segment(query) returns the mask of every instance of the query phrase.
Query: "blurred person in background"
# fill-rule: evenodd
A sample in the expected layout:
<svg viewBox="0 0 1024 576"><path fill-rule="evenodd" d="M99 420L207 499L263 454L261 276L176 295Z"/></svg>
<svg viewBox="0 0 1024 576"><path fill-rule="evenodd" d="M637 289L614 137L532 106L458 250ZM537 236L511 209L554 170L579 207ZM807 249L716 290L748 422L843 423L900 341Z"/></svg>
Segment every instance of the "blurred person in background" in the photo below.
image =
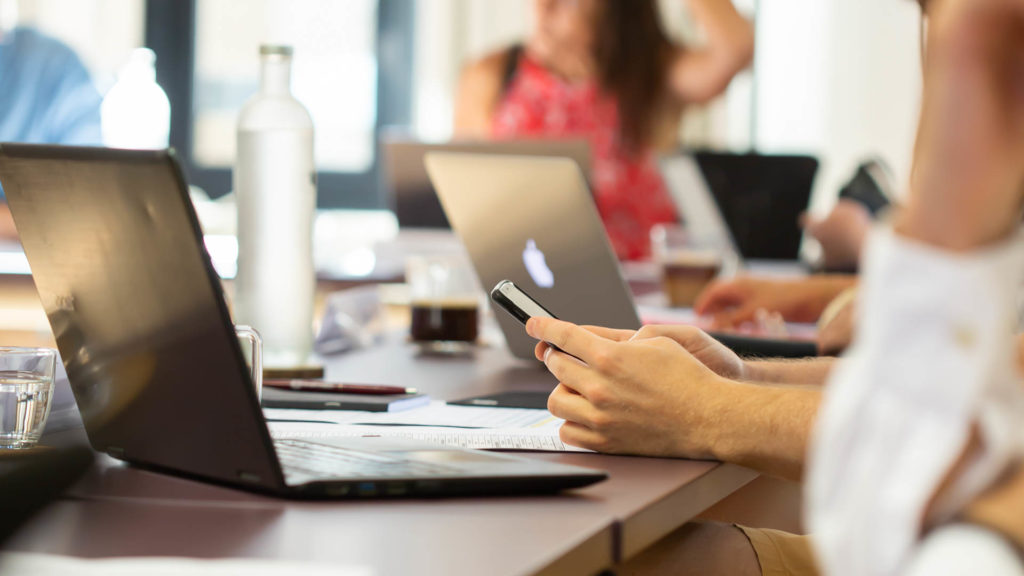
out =
<svg viewBox="0 0 1024 576"><path fill-rule="evenodd" d="M739 15L729 0L686 0L686 4L707 40L703 47L684 47L671 42L660 24L656 0L534 0L534 30L525 42L488 56L466 67L460 80L455 115L455 136L486 138L582 138L589 141L594 159L593 183L596 203L618 257L633 260L649 255L649 230L655 224L676 221L676 209L656 168L655 153L676 147L681 114L687 105L707 102L724 92L735 75L750 64L755 43L752 25Z"/></svg>
<svg viewBox="0 0 1024 576"><path fill-rule="evenodd" d="M890 200L895 190L889 170L880 159L871 159L859 165L853 177L840 189L837 203L826 217L816 218L806 214L802 217L802 226L820 245L822 252L819 265L832 273L816 274L801 278L785 279L744 275L713 282L699 296L694 307L696 314L711 319L710 328L717 330L733 330L756 323L759 318L776 315L787 322L817 323L819 354L834 354L842 352L852 340L857 277L862 247L869 231L880 217L894 209Z"/></svg>
<svg viewBox="0 0 1024 576"><path fill-rule="evenodd" d="M552 319L532 318L526 330L540 341L536 353L560 382L549 399L550 412L567 420L560 433L567 443L607 452L716 459L807 482L810 540L778 532L720 525L689 525L621 568L620 573L794 574L867 575L1024 574L1020 550L1024 540L1024 385L1021 372L1022 340L1009 338L1017 319L1017 295L1024 279L1024 237L1020 229L1024 183L1024 0L931 0L922 112L908 201L891 223L875 226L866 244L859 331L848 356L838 362L820 360L777 364L742 360L693 327L648 326L636 332L577 326ZM828 378L824 390L791 384L819 383Z"/></svg>
<svg viewBox="0 0 1024 576"><path fill-rule="evenodd" d="M82 61L70 47L31 28L18 26L17 0L0 0L0 106L0 142L40 143L74 145L99 145L101 141L100 107L102 99ZM0 238L16 239L16 232L0 186Z"/></svg>

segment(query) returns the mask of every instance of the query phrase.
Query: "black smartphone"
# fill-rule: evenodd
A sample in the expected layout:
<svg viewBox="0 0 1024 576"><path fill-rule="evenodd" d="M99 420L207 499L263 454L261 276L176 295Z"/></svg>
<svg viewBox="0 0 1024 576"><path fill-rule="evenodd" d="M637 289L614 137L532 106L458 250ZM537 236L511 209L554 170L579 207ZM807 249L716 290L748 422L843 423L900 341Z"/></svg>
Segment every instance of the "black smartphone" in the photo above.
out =
<svg viewBox="0 0 1024 576"><path fill-rule="evenodd" d="M535 316L539 317L558 318L549 311L511 281L502 279L493 289L490 294L492 300L525 325L530 318Z"/></svg>
<svg viewBox="0 0 1024 576"><path fill-rule="evenodd" d="M546 317L556 319L558 318L545 308L510 280L501 280L490 292L491 299L524 325L532 317ZM547 344L556 350L578 359L577 357L548 342Z"/></svg>

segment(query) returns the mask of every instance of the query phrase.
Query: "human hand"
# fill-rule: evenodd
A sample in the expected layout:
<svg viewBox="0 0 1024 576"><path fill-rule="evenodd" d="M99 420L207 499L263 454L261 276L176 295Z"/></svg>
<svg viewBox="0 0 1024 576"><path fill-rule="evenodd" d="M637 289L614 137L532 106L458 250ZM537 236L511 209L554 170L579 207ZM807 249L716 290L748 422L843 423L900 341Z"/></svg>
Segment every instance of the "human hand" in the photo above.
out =
<svg viewBox="0 0 1024 576"><path fill-rule="evenodd" d="M855 269L859 265L861 249L865 238L872 225L872 216L862 204L852 200L841 198L829 214L824 218L818 219L806 214L801 217L801 225L821 245L823 265L828 269Z"/></svg>
<svg viewBox="0 0 1024 576"><path fill-rule="evenodd" d="M756 320L760 309L780 314L784 320L792 322L815 322L828 303L846 287L853 283L852 279L840 276L825 276L794 280L781 280L743 276L713 283L698 297L694 310L698 315L712 315L715 329L733 328Z"/></svg>
<svg viewBox="0 0 1024 576"><path fill-rule="evenodd" d="M684 325L647 325L638 330L624 330L585 325L580 327L601 337L618 342L666 337L675 341L695 358L720 376L733 380L745 380L748 376L748 365L730 349L697 327ZM542 361L549 345L542 341L537 344L534 355Z"/></svg>
<svg viewBox="0 0 1024 576"><path fill-rule="evenodd" d="M915 164L907 208L897 221L896 230L903 235L950 250L972 250L1010 235L1019 222L1024 180L1024 22L1024 0L934 0L928 3L929 25L921 119L915 151Z"/></svg>
<svg viewBox="0 0 1024 576"><path fill-rule="evenodd" d="M545 318L532 318L527 325L527 331L532 337L554 344L568 355L545 345L538 347L539 356L560 382L549 398L548 406L552 414L566 420L559 435L566 443L603 452L678 457L710 458L715 427L715 404L722 401L721 389L732 384L699 361L676 341L666 336L641 337L639 332L630 339L618 340L602 337L589 330L566 322Z"/></svg>

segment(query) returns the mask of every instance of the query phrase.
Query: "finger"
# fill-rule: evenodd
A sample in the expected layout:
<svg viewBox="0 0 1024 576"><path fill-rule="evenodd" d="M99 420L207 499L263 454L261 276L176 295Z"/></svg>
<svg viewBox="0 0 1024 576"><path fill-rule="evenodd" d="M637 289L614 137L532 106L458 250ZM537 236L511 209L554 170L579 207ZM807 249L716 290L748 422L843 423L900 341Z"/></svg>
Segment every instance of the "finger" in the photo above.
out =
<svg viewBox="0 0 1024 576"><path fill-rule="evenodd" d="M591 384L598 378L590 368L575 358L549 347L544 354L543 360L547 368L561 384L579 394L586 396Z"/></svg>
<svg viewBox="0 0 1024 576"><path fill-rule="evenodd" d="M699 315L713 314L719 311L742 304L747 298L746 291L742 289L736 281L726 281L722 282L715 282L708 286L698 297L693 310Z"/></svg>
<svg viewBox="0 0 1024 576"><path fill-rule="evenodd" d="M583 325L581 327L599 336L615 341L625 341L630 339L635 335L636 331L632 330L627 330L615 329L597 326Z"/></svg>
<svg viewBox="0 0 1024 576"><path fill-rule="evenodd" d="M603 338L579 326L566 322L549 318L533 317L527 322L527 331L532 337L549 343L580 359L589 364L593 364L595 359L606 357L615 343L609 339Z"/></svg>
<svg viewBox="0 0 1024 576"><path fill-rule="evenodd" d="M585 398L560 383L549 396L547 406L552 415L570 422L576 423L588 428L594 428L594 414L596 410Z"/></svg>
<svg viewBox="0 0 1024 576"><path fill-rule="evenodd" d="M747 304L738 308L723 311L715 315L714 322L715 328L734 328L745 323L753 322L757 311L758 307L751 304Z"/></svg>
<svg viewBox="0 0 1024 576"><path fill-rule="evenodd" d="M605 437L601 434L591 429L572 422L567 421L561 427L559 431L560 438L564 443L582 448L600 452L607 450L608 443Z"/></svg>
<svg viewBox="0 0 1024 576"><path fill-rule="evenodd" d="M701 329L694 326L686 325L648 325L641 328L632 340L655 338L662 336L670 338L688 350L702 344L706 344L707 336Z"/></svg>
<svg viewBox="0 0 1024 576"><path fill-rule="evenodd" d="M539 361L543 362L546 351L551 347L545 342L539 341L535 347L535 356Z"/></svg>

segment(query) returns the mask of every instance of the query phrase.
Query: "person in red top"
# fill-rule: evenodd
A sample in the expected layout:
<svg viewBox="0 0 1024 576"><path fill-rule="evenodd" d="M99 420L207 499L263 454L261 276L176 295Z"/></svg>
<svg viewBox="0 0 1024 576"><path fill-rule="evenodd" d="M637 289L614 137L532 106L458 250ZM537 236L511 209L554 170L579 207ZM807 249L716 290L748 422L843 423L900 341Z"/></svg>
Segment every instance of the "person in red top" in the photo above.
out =
<svg viewBox="0 0 1024 576"><path fill-rule="evenodd" d="M619 258L638 259L649 256L649 230L656 224L677 221L675 208L656 167L655 155L676 145L680 117L686 104L705 103L723 92L736 74L750 63L753 52L753 29L728 0L684 0L708 41L699 49L672 44L660 25L656 0L534 0L534 27L526 43L496 52L466 67L460 80L455 117L455 132L458 137L497 138L584 138L590 143L594 160L593 185L597 206Z"/></svg>

